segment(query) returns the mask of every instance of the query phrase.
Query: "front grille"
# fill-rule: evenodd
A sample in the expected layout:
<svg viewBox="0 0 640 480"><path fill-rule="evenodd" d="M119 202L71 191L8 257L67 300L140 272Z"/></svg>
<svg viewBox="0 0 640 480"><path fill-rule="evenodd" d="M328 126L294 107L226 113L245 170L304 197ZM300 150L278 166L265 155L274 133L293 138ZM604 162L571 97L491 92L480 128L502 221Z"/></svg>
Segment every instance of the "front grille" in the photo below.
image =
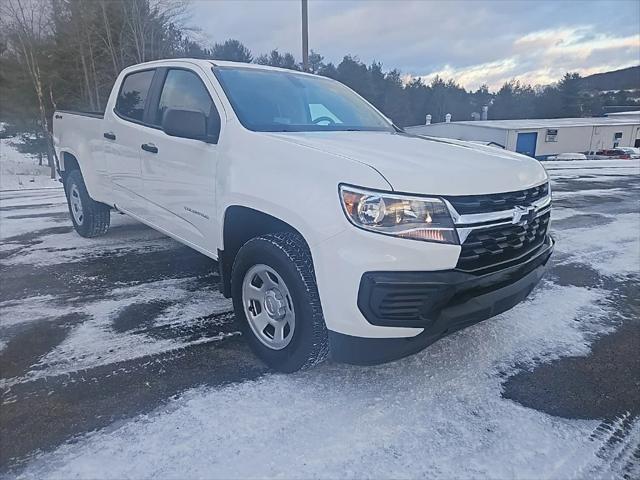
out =
<svg viewBox="0 0 640 480"><path fill-rule="evenodd" d="M547 196L549 192L549 185L546 183L539 186L520 191L494 194L484 195L454 196L446 198L460 215L469 214L486 213L512 209L518 205L523 206L528 205Z"/></svg>
<svg viewBox="0 0 640 480"><path fill-rule="evenodd" d="M461 253L458 261L457 268L464 271L472 272L502 265L512 260L518 259L535 251L544 243L550 221L550 212L547 212L524 226L509 224L473 230L462 245Z"/></svg>

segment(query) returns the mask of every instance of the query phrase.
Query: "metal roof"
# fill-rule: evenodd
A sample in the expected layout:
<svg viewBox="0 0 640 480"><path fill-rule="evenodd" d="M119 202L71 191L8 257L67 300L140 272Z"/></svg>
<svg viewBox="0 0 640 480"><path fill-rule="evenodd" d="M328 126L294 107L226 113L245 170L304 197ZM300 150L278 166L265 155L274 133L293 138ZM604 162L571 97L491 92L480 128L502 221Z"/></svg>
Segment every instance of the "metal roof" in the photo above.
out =
<svg viewBox="0 0 640 480"><path fill-rule="evenodd" d="M623 117L634 116L640 116L640 110L635 110L637 111L625 111L615 112L605 113L605 116L610 117L620 117L625 116Z"/></svg>
<svg viewBox="0 0 640 480"><path fill-rule="evenodd" d="M547 128L575 127L586 126L630 125L640 125L640 115L636 116L609 117L565 118L547 119L534 119L500 120L466 121L451 122L450 125L460 125L508 130L536 129ZM416 125L415 127L427 127L438 125L446 125L446 123L435 123L428 125Z"/></svg>

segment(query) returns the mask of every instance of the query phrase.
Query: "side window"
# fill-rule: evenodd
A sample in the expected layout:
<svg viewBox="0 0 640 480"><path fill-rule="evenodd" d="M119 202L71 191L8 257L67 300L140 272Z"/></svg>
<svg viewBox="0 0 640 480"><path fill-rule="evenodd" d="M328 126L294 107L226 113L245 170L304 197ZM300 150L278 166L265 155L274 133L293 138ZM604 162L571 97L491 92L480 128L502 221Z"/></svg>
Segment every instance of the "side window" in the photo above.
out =
<svg viewBox="0 0 640 480"><path fill-rule="evenodd" d="M117 99L115 108L118 113L123 116L138 121L142 121L146 99L154 76L155 70L148 70L130 74L126 76L123 82Z"/></svg>
<svg viewBox="0 0 640 480"><path fill-rule="evenodd" d="M154 124L161 125L164 114L167 109L195 110L200 111L207 117L207 129L209 134L216 134L219 127L219 118L217 112L210 96L199 76L192 72L185 70L174 69L168 71L161 94L158 106L156 118Z"/></svg>

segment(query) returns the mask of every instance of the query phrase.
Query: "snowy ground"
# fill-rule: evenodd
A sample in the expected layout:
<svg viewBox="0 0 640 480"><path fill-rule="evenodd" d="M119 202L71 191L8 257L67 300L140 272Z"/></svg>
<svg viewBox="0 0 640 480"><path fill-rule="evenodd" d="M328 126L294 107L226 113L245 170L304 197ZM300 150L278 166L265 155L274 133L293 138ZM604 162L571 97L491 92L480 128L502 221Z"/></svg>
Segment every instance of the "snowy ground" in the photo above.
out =
<svg viewBox="0 0 640 480"><path fill-rule="evenodd" d="M37 155L26 155L19 152L15 149L15 143L19 140L10 138L8 139L0 139L0 190L11 190L40 188L59 187L59 181L50 178L50 169L46 164L46 158L44 161L45 165L39 167ZM0 130L4 127L0 124Z"/></svg>
<svg viewBox="0 0 640 480"><path fill-rule="evenodd" d="M387 365L365 368L329 363L303 373L285 376L268 372L248 351L232 322L231 304L217 293L215 263L167 238L120 215L112 215L112 231L102 239L84 240L71 230L61 189L2 193L0 197L0 321L0 358L2 405L0 412L0 475L24 478L314 478L471 478L615 478L640 476L640 385L638 357L640 261L640 163L630 161L549 163L555 199L552 229L558 244L551 271L529 300L509 312L441 340L417 355Z"/></svg>

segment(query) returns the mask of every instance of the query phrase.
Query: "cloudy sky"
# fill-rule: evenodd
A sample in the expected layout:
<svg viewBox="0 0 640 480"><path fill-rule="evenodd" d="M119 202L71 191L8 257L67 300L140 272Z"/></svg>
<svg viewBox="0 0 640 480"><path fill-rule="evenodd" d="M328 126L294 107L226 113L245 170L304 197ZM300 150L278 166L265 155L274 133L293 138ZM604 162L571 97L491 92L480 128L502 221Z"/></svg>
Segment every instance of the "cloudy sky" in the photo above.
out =
<svg viewBox="0 0 640 480"><path fill-rule="evenodd" d="M381 61L386 69L398 68L405 74L424 77L427 81L437 74L457 81L469 89L485 83L494 88L513 78L532 84L547 84L555 81L567 71L579 71L582 75L640 64L640 0L544 1L499 1L309 0L309 43L311 48L325 56L325 61L339 62L346 53L357 56L364 62ZM255 56L275 48L293 53L300 59L300 0L195 0L190 23L199 28L210 43L236 37L252 50Z"/></svg>

